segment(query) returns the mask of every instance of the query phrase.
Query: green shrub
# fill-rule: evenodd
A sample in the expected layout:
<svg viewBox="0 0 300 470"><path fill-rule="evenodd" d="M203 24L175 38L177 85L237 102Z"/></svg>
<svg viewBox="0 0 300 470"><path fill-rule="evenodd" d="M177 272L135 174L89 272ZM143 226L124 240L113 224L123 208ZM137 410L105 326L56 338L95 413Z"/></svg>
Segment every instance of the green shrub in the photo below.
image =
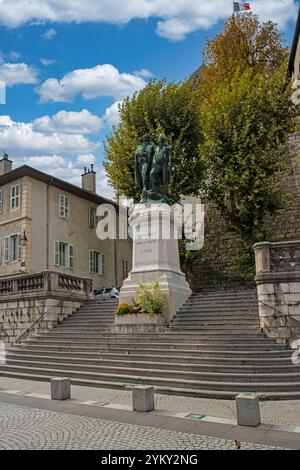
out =
<svg viewBox="0 0 300 470"><path fill-rule="evenodd" d="M136 302L139 308L141 313L158 314L163 314L166 309L167 305L167 301L163 295L161 294L159 285L158 280L150 284L139 284L137 291L136 298Z"/></svg>
<svg viewBox="0 0 300 470"><path fill-rule="evenodd" d="M125 315L133 313L133 306L129 304L125 303L121 303L123 304L119 304L117 308L116 315L122 316Z"/></svg>

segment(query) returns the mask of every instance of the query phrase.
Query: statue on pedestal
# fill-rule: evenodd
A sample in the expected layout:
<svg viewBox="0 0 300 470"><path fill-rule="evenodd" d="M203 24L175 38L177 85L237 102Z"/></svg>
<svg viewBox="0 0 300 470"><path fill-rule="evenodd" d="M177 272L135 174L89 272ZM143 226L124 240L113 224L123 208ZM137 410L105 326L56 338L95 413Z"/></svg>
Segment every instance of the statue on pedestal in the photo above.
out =
<svg viewBox="0 0 300 470"><path fill-rule="evenodd" d="M135 180L137 189L141 192L141 203L153 202L168 203L168 187L170 178L172 161L172 146L168 144L166 136L162 133L159 137L159 141L157 146L154 146L150 141L150 137L146 134L143 139L143 143L137 147L135 158Z"/></svg>

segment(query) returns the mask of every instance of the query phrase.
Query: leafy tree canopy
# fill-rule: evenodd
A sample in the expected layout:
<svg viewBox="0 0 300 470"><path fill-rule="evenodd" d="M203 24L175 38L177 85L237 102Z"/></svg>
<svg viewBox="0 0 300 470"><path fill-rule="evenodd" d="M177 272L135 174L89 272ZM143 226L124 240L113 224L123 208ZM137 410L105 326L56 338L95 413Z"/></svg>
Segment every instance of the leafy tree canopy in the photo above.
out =
<svg viewBox="0 0 300 470"><path fill-rule="evenodd" d="M198 153L198 146L201 142L202 136L199 124L199 106L192 88L189 83L166 83L166 81L151 81L144 89L134 95L131 99L127 98L120 107L120 125L114 129L113 134L108 137L105 145L106 161L105 168L108 174L109 182L117 191L121 195L138 200L138 195L135 188L134 177L134 155L137 147L145 133L149 133L153 142L157 142L160 133L164 132L173 147L173 175L170 188L170 201L178 201L181 194L194 194L198 192L202 172L202 163Z"/></svg>

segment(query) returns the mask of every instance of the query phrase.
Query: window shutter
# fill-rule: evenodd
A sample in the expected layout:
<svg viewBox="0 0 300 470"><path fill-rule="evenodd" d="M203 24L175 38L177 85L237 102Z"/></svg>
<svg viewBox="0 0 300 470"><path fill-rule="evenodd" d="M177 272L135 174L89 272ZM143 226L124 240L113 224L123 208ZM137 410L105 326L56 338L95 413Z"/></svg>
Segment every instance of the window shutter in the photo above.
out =
<svg viewBox="0 0 300 470"><path fill-rule="evenodd" d="M22 257L22 253L21 238L21 234L18 234L17 237L17 258L19 261Z"/></svg>
<svg viewBox="0 0 300 470"><path fill-rule="evenodd" d="M60 217L64 217L64 196L60 194L59 197L59 213Z"/></svg>
<svg viewBox="0 0 300 470"><path fill-rule="evenodd" d="M73 245L69 245L69 266L70 268L74 268L74 247Z"/></svg>
<svg viewBox="0 0 300 470"><path fill-rule="evenodd" d="M4 212L3 211L3 189L0 189L0 213Z"/></svg>
<svg viewBox="0 0 300 470"><path fill-rule="evenodd" d="M89 271L90 273L94 273L94 253L91 249L89 252Z"/></svg>
<svg viewBox="0 0 300 470"><path fill-rule="evenodd" d="M4 240L4 262L9 262L9 237L5 237Z"/></svg>
<svg viewBox="0 0 300 470"><path fill-rule="evenodd" d="M60 262L59 264L59 243L58 241L54 241L54 264L55 266L59 266Z"/></svg>
<svg viewBox="0 0 300 470"><path fill-rule="evenodd" d="M69 216L69 199L68 197L64 197L65 208L64 213L65 218L68 218Z"/></svg>

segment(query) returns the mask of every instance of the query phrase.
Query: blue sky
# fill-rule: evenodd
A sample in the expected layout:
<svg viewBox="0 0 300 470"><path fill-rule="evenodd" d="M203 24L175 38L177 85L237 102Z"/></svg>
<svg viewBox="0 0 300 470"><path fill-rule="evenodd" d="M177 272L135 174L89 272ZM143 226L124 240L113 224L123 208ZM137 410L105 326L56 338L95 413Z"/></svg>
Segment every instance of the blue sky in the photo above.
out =
<svg viewBox="0 0 300 470"><path fill-rule="evenodd" d="M222 26L224 19L232 12L232 2L227 0L27 0L0 0L0 80L6 81L7 89L6 104L0 104L0 151L7 151L17 165L28 164L78 185L83 166L95 163L98 174L98 191L111 197L102 166L103 156L101 143L118 118L117 103L145 85L150 77L182 80L191 74L201 63L203 47L207 38L212 38ZM251 3L253 11L259 14L263 20L271 19L278 22L289 46L292 42L298 2L293 0L256 0Z"/></svg>

